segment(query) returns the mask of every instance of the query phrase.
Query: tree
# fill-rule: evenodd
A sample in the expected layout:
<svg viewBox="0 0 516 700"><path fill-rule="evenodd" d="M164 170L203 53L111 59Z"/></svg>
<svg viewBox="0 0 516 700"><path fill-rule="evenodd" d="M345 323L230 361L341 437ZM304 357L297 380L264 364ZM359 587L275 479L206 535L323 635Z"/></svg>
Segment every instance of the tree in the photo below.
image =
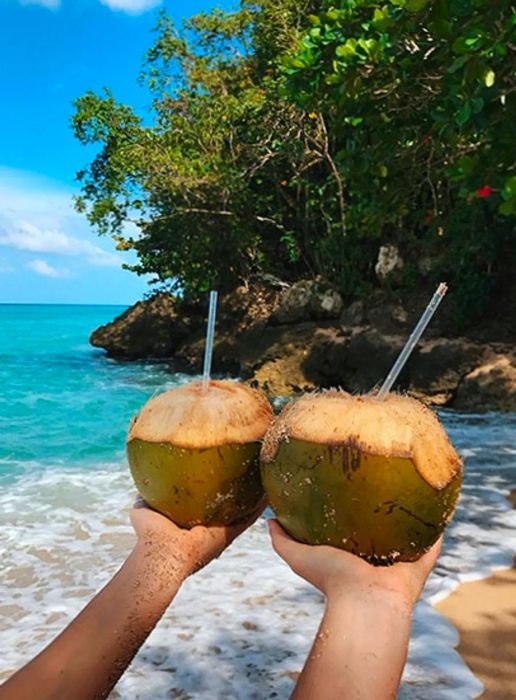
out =
<svg viewBox="0 0 516 700"><path fill-rule="evenodd" d="M153 95L153 120L150 127L129 108L118 104L107 90L102 96L88 93L76 101L72 127L82 144L100 143L102 149L90 166L79 174L83 193L76 203L100 232L112 235L122 249L133 248L138 254L139 263L132 268L139 273L154 272L157 280L183 290L186 295L194 296L213 286L225 289L260 269L289 277L308 271L313 265L295 241L298 228L306 238L313 233L304 219L304 202L286 191L286 183L297 172L311 165L304 132L312 130L311 121L279 93L278 56L293 48L299 32L299 8L305 21L311 2L261 0L257 3L243 2L239 11L228 13L218 10L186 20L180 32L163 12L159 19L155 44L148 53L141 79ZM123 236L123 222L133 220L141 231L137 237Z"/></svg>
<svg viewBox="0 0 516 700"><path fill-rule="evenodd" d="M515 249L516 185L513 126L516 113L514 70L514 14L508 0L384 0L342 0L332 3L321 0L242 0L234 13L216 10L187 19L179 31L163 12L157 25L155 42L147 55L140 81L152 92L152 114L142 119L130 107L118 104L108 90L102 96L89 93L76 100L73 127L81 142L99 144L100 151L88 168L79 174L83 192L76 204L103 233L113 236L121 248L133 248L137 254L136 273L153 273L156 280L194 298L212 286L226 289L258 272L270 272L287 279L320 274L349 296L366 293L375 282L374 265L380 244L398 244L406 261L403 285L419 284L421 258L430 262L432 279L444 275L454 286L464 317L480 311L497 285L510 278ZM123 234L124 221L136 222L138 235Z"/></svg>

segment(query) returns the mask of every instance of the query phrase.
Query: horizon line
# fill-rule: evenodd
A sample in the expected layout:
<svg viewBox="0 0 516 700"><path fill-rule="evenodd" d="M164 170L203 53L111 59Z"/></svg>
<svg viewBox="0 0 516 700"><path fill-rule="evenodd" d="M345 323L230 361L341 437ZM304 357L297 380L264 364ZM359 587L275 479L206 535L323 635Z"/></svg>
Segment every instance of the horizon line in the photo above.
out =
<svg viewBox="0 0 516 700"><path fill-rule="evenodd" d="M0 301L0 306L131 306L139 302L125 303L105 303L83 302L4 302Z"/></svg>

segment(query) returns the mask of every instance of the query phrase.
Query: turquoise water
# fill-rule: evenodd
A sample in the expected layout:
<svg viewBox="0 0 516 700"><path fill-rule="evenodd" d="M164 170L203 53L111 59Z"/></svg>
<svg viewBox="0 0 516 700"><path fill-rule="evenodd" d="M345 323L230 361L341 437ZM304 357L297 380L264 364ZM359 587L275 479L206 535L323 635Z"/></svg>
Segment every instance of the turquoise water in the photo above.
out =
<svg viewBox="0 0 516 700"><path fill-rule="evenodd" d="M103 352L90 346L88 340L91 330L109 321L123 311L123 306L0 305L0 435L0 475L4 477L27 470L58 464L94 468L96 463L121 458L123 454L125 433L129 419L148 396L165 383L176 380L164 363L122 363L107 359Z"/></svg>
<svg viewBox="0 0 516 700"><path fill-rule="evenodd" d="M0 305L0 649L0 681L39 651L75 615L116 570L134 543L127 512L135 495L124 452L126 430L131 417L156 390L188 381L188 376L173 374L166 362L119 363L87 343L91 331L123 311L123 306L74 306ZM322 613L322 600L318 594L294 574L272 553L264 521L259 519L221 558L186 583L176 601L148 640L110 697L125 700L159 700L172 697L240 700L287 699L292 691L292 677L302 666ZM457 632L430 606L462 581L488 575L494 568L510 566L516 547L516 514L504 496L516 483L516 415L441 413L452 440L465 459L464 487L455 519L448 530L443 553L416 608L409 657L399 698L406 700L468 700L477 697L480 686L455 651Z"/></svg>

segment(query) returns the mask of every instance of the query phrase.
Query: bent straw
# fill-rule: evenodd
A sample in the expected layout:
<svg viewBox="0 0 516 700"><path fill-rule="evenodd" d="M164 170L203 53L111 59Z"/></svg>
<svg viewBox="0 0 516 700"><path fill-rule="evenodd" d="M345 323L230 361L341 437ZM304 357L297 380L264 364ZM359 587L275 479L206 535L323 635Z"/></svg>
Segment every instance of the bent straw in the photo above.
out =
<svg viewBox="0 0 516 700"><path fill-rule="evenodd" d="M448 289L446 283L441 283L437 289L415 328L386 378L375 398L378 400L384 399L391 389L408 359L418 342L446 293Z"/></svg>
<svg viewBox="0 0 516 700"><path fill-rule="evenodd" d="M203 373L202 388L203 393L207 391L209 383L211 370L216 317L218 293L217 291L210 291L209 311L208 318L206 342Z"/></svg>

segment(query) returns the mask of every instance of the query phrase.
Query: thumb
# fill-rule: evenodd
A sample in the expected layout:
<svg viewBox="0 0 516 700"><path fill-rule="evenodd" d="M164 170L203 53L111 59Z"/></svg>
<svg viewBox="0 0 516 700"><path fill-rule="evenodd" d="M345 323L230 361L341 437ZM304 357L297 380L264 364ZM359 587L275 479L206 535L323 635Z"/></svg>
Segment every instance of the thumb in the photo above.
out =
<svg viewBox="0 0 516 700"><path fill-rule="evenodd" d="M284 530L277 520L272 519L268 521L269 530L273 547L277 554L291 566L294 567L296 562L306 549L311 549L309 546L296 541Z"/></svg>

